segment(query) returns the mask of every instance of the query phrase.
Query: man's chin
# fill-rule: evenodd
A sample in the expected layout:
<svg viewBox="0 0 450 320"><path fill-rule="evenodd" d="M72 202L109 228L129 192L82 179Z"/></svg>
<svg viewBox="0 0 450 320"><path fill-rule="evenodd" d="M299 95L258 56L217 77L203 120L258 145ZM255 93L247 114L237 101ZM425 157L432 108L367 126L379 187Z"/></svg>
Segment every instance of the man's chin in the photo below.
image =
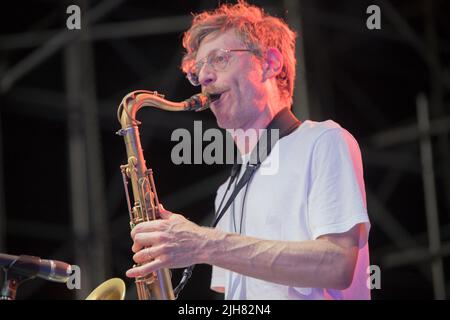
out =
<svg viewBox="0 0 450 320"><path fill-rule="evenodd" d="M227 128L227 124L220 120L218 119L220 118L216 118L216 120L218 127L227 130L225 129L230 129L228 128Z"/></svg>
<svg viewBox="0 0 450 320"><path fill-rule="evenodd" d="M228 113L231 110L223 110L216 108L211 108L212 111L216 119L217 124L220 128L225 129L237 129L239 126L239 119L234 118L233 116Z"/></svg>
<svg viewBox="0 0 450 320"><path fill-rule="evenodd" d="M234 129L234 124L226 119L225 119L222 117L216 117L216 121L218 126L219 127L226 130L230 129Z"/></svg>
<svg viewBox="0 0 450 320"><path fill-rule="evenodd" d="M227 119L226 121L225 115L222 114L220 110L219 111L216 107L212 107L211 110L213 113L216 119L217 125L221 128L226 129Z"/></svg>

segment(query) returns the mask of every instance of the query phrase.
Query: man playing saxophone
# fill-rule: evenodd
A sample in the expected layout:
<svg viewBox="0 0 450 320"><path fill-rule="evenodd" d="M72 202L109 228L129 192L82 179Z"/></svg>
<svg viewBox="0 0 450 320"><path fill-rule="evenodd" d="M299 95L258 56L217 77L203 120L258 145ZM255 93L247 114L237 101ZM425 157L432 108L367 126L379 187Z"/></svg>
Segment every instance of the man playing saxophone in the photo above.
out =
<svg viewBox="0 0 450 320"><path fill-rule="evenodd" d="M277 142L274 148L278 148L279 168L276 174L266 175L257 169L251 179L240 191L214 228L199 226L179 214L160 208L161 219L139 223L132 231L134 259L138 266L127 271L127 277L142 277L162 268L179 268L201 263L213 265L211 289L225 293L225 299L370 299L370 290L367 283L369 262L368 238L370 226L366 205L361 156L358 144L351 134L333 121L316 122L305 120ZM266 129L281 111L288 112L292 104L296 68L295 53L295 33L280 19L266 14L261 9L240 1L235 5L224 5L213 11L196 15L190 28L184 35L183 44L187 52L183 60L182 67L192 84L201 86L202 92L216 96L210 107L216 118L219 127L230 130L243 162L233 185L242 177L257 141L245 139L240 135L247 129ZM228 181L217 190L216 210L226 197ZM269 154L265 160L270 161L274 154Z"/></svg>

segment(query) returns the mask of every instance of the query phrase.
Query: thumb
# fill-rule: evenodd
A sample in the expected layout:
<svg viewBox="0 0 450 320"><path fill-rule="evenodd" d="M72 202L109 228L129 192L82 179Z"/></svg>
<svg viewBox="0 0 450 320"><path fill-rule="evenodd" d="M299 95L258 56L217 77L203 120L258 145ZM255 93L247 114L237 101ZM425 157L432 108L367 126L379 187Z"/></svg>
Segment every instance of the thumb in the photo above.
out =
<svg viewBox="0 0 450 320"><path fill-rule="evenodd" d="M170 217L173 213L172 213L164 208L162 204L159 204L159 208L160 216L162 219L169 219Z"/></svg>

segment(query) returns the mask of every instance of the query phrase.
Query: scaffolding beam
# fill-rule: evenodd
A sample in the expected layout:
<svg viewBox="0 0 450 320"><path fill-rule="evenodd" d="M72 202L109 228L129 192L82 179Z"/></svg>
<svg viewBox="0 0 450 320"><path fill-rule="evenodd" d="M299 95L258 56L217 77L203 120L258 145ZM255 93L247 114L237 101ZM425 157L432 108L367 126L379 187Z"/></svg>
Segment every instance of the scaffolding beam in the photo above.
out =
<svg viewBox="0 0 450 320"><path fill-rule="evenodd" d="M295 91L292 110L300 119L309 119L311 115L309 107L308 96L308 90L305 57L305 50L303 36L303 29L301 4L298 0L283 0L283 5L287 12L287 21L290 26L298 35L295 47L297 64L296 75L294 86Z"/></svg>
<svg viewBox="0 0 450 320"><path fill-rule="evenodd" d="M65 49L67 98L68 104L68 140L69 168L72 222L74 237L75 262L80 266L82 273L82 289L77 291L77 298L84 299L94 287L106 278L109 252L107 241L107 228L108 222L105 203L101 147L97 116L96 89L93 56L89 42L73 41ZM81 33L88 32L89 27L86 23L82 28Z"/></svg>
<svg viewBox="0 0 450 320"><path fill-rule="evenodd" d="M424 186L424 190L427 226L429 243L429 248L431 255L436 256L432 261L431 266L435 299L444 300L446 295L445 292L445 281L442 257L438 256L441 246L439 218L436 194L435 179L433 159L431 139L428 133L430 130L430 124L428 107L428 103L424 95L420 95L417 99L417 111L418 123L421 136L420 143L420 151L422 167L422 174Z"/></svg>
<svg viewBox="0 0 450 320"><path fill-rule="evenodd" d="M417 124L410 124L408 125L400 126L373 134L370 139L371 145L378 148L386 148L405 143L413 142L417 141L420 137L420 132L419 128ZM450 116L443 116L443 117L436 119L430 121L430 125L429 134L432 136L439 135L450 132Z"/></svg>
<svg viewBox="0 0 450 320"><path fill-rule="evenodd" d="M0 78L0 92L5 93L19 80L43 62L65 46L71 42L76 40L82 33L75 30L62 30L47 41L40 47L36 49L26 57L4 73L3 77ZM105 0L91 10L81 19L82 23L90 24L98 20L110 12L125 0Z"/></svg>
<svg viewBox="0 0 450 320"><path fill-rule="evenodd" d="M2 121L1 110L0 112L0 252L5 252L6 246L6 235L7 225L6 202L5 189L4 172L3 174L4 167L3 148Z"/></svg>

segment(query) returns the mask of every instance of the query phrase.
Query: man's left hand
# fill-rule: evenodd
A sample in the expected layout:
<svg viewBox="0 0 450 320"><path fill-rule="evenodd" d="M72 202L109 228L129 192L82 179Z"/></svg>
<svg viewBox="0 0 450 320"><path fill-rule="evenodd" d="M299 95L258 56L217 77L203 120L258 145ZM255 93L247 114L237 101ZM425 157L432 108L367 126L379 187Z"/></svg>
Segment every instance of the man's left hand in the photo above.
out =
<svg viewBox="0 0 450 320"><path fill-rule="evenodd" d="M131 236L134 242L132 248L134 253L133 260L140 265L127 271L126 275L129 277L141 277L162 268L180 268L195 264L200 262L203 249L207 242L207 228L203 228L188 220L180 214L176 214L164 209L161 204L160 209L160 215L161 219L143 222L135 226L131 232Z"/></svg>

